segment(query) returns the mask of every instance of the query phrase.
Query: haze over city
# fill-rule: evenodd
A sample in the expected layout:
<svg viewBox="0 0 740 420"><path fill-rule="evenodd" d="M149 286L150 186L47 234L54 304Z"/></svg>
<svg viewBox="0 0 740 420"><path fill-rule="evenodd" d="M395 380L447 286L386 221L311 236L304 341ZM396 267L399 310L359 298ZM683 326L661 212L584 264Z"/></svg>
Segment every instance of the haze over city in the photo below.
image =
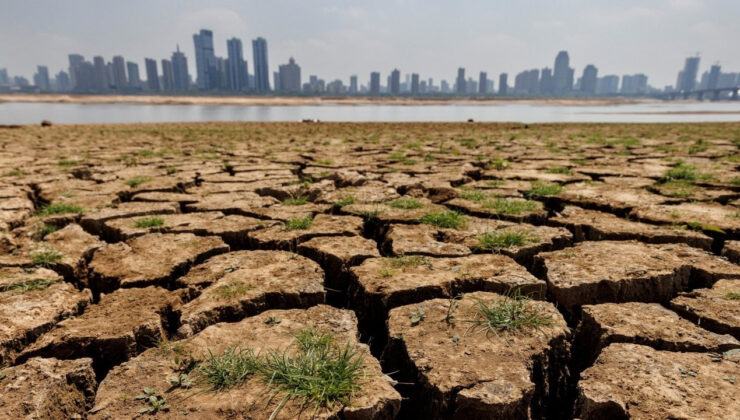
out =
<svg viewBox="0 0 740 420"><path fill-rule="evenodd" d="M301 64L305 76L314 73L327 80L345 79L356 73L363 84L372 70L385 74L398 67L404 73L420 73L422 78L454 80L457 67L465 67L472 76L483 70L492 75L507 72L511 77L524 69L552 66L555 53L566 49L578 76L587 64L595 64L602 74L646 73L654 87L675 84L677 71L686 57L701 52L703 69L716 61L725 69L740 69L740 59L727 48L728 41L740 38L740 29L731 23L740 13L740 3L727 1L671 0L646 2L628 1L616 3L579 1L557 2L502 2L468 1L452 4L436 1L380 1L369 4L357 1L259 2L216 1L212 2L176 1L105 3L90 1L52 2L14 2L2 0L0 18L0 65L12 73L30 78L39 64L48 66L52 74L68 67L67 54L77 53L87 57L120 55L143 66L144 57L168 57L178 44L194 65L192 34L203 28L213 30L216 56L226 56L226 40L234 36L247 42L261 35L269 41L271 67L284 63L292 56Z"/></svg>

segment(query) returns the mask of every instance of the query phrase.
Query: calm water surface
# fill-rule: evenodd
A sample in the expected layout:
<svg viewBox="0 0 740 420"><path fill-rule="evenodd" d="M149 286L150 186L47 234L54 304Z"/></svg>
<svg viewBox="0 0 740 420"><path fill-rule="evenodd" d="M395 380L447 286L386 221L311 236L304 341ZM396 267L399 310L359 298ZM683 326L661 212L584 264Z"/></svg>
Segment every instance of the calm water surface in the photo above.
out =
<svg viewBox="0 0 740 420"><path fill-rule="evenodd" d="M479 121L499 122L510 121L534 123L539 122L693 122L740 121L740 101L732 102L670 103L593 106L535 105L522 103L474 105L367 105L249 106L155 105L127 104L65 104L43 103L0 103L0 124L36 124L45 119L58 123L128 123L151 122L252 121L297 121L308 118L327 121L364 122L416 122L433 121L444 122L465 121L470 118Z"/></svg>

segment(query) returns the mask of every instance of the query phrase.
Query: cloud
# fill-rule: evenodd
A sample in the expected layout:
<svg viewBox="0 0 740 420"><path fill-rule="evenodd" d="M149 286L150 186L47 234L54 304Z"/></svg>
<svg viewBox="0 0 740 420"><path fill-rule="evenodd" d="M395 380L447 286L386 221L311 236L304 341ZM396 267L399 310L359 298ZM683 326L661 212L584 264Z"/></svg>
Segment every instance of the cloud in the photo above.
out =
<svg viewBox="0 0 740 420"><path fill-rule="evenodd" d="M671 9L682 12L695 12L703 9L705 4L700 0L668 0L668 4Z"/></svg>

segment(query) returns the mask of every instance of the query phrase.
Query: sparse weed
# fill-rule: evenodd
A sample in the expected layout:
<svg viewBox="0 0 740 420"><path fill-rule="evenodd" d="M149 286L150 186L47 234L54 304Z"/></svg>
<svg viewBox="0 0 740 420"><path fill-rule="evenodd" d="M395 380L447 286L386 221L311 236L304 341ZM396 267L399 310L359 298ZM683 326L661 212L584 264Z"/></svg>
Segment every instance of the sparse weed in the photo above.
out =
<svg viewBox="0 0 740 420"><path fill-rule="evenodd" d="M155 388L151 387L152 388L145 388L142 390L142 394L136 396L134 400L141 400L146 402L148 406L138 410L138 413L143 414L147 413L150 414L155 414L161 411L165 412L169 411L169 407L166 402L165 398L159 393L157 392Z"/></svg>
<svg viewBox="0 0 740 420"><path fill-rule="evenodd" d="M401 197L391 201L386 204L392 208L408 210L420 208L424 206L422 202L414 198L410 197Z"/></svg>
<svg viewBox="0 0 740 420"><path fill-rule="evenodd" d="M496 198L496 199L487 201L482 204L484 208L490 209L497 213L505 215L517 215L536 211L539 207L538 203L534 201L516 199Z"/></svg>
<svg viewBox="0 0 740 420"><path fill-rule="evenodd" d="M475 189L470 190L464 190L460 195L461 198L472 201L477 202L483 201L487 198L487 194L483 191Z"/></svg>
<svg viewBox="0 0 740 420"><path fill-rule="evenodd" d="M70 203L51 203L43 206L37 213L37 215L42 217L46 216L62 214L80 213L85 212L83 208L77 205Z"/></svg>
<svg viewBox="0 0 740 420"><path fill-rule="evenodd" d="M313 223L313 219L312 215L308 215L302 218L293 218L287 221L284 226L282 230L305 230L310 228Z"/></svg>
<svg viewBox="0 0 740 420"><path fill-rule="evenodd" d="M213 389L218 390L223 390L242 383L247 380L250 376L256 373L258 369L258 362L254 352L250 349L240 349L236 347L228 347L222 354L214 355L209 348L203 360L197 367L197 373L202 380Z"/></svg>
<svg viewBox="0 0 740 420"><path fill-rule="evenodd" d="M727 298L733 300L740 300L740 292L728 292L726 295Z"/></svg>
<svg viewBox="0 0 740 420"><path fill-rule="evenodd" d="M39 290L44 290L56 282L56 279L41 278L37 278L16 283L0 286L0 292L8 292L12 294L21 294L32 291Z"/></svg>
<svg viewBox="0 0 740 420"><path fill-rule="evenodd" d="M517 290L489 303L476 298L477 308L475 319L463 321L471 325L466 332L483 331L487 334L492 333L497 334L501 332L506 333L515 333L520 332L527 328L538 328L551 325L553 320L544 310Z"/></svg>
<svg viewBox="0 0 740 420"><path fill-rule="evenodd" d="M246 293L249 288L243 281L239 280L231 280L225 284L218 286L215 291L220 297L225 298L232 298L240 296Z"/></svg>
<svg viewBox="0 0 740 420"><path fill-rule="evenodd" d="M282 205L293 206L304 205L308 203L308 198L304 196L296 196L298 197L294 197L288 198L282 201Z"/></svg>
<svg viewBox="0 0 740 420"><path fill-rule="evenodd" d="M458 212L450 210L445 210L443 211L436 211L427 213L418 220L422 223L442 228L458 229L463 227L468 223L464 215Z"/></svg>
<svg viewBox="0 0 740 420"><path fill-rule="evenodd" d="M476 238L478 245L474 248L482 250L496 250L521 246L527 244L539 242L539 239L527 232L507 229L486 232Z"/></svg>
<svg viewBox="0 0 740 420"><path fill-rule="evenodd" d="M411 309L410 312L410 320L411 326L415 326L419 324L420 322L426 318L426 316L425 312L422 307L418 307L415 309Z"/></svg>
<svg viewBox="0 0 740 420"><path fill-rule="evenodd" d="M336 208L341 208L348 205L355 204L356 200L353 196L347 195L348 196L343 196L341 199L336 202L332 205Z"/></svg>
<svg viewBox="0 0 740 420"><path fill-rule="evenodd" d="M147 217L136 220L133 227L140 228L147 228L160 227L165 224L165 220L161 217L157 216L150 216L152 217Z"/></svg>
<svg viewBox="0 0 740 420"><path fill-rule="evenodd" d="M47 248L37 251L31 255L31 259L34 265L47 268L51 267L55 264L61 262L62 255L54 249L47 247Z"/></svg>
<svg viewBox="0 0 740 420"><path fill-rule="evenodd" d="M135 188L144 183L151 181L151 177L147 176L138 176L125 181L125 184L132 188Z"/></svg>
<svg viewBox="0 0 740 420"><path fill-rule="evenodd" d="M563 189L562 185L556 184L550 184L534 182L532 185L531 189L526 191L523 195L529 199L539 198L549 196L557 195L561 193Z"/></svg>

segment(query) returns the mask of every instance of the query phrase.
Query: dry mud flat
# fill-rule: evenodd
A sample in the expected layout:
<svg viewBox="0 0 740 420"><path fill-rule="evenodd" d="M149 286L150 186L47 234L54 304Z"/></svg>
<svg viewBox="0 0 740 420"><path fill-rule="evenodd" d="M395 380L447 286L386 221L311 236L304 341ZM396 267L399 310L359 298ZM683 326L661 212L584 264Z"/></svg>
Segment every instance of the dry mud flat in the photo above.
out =
<svg viewBox="0 0 740 420"><path fill-rule="evenodd" d="M397 124L283 124L195 124L0 128L0 417L38 419L81 418L219 418L468 419L740 418L740 264L740 124L645 125Z"/></svg>

